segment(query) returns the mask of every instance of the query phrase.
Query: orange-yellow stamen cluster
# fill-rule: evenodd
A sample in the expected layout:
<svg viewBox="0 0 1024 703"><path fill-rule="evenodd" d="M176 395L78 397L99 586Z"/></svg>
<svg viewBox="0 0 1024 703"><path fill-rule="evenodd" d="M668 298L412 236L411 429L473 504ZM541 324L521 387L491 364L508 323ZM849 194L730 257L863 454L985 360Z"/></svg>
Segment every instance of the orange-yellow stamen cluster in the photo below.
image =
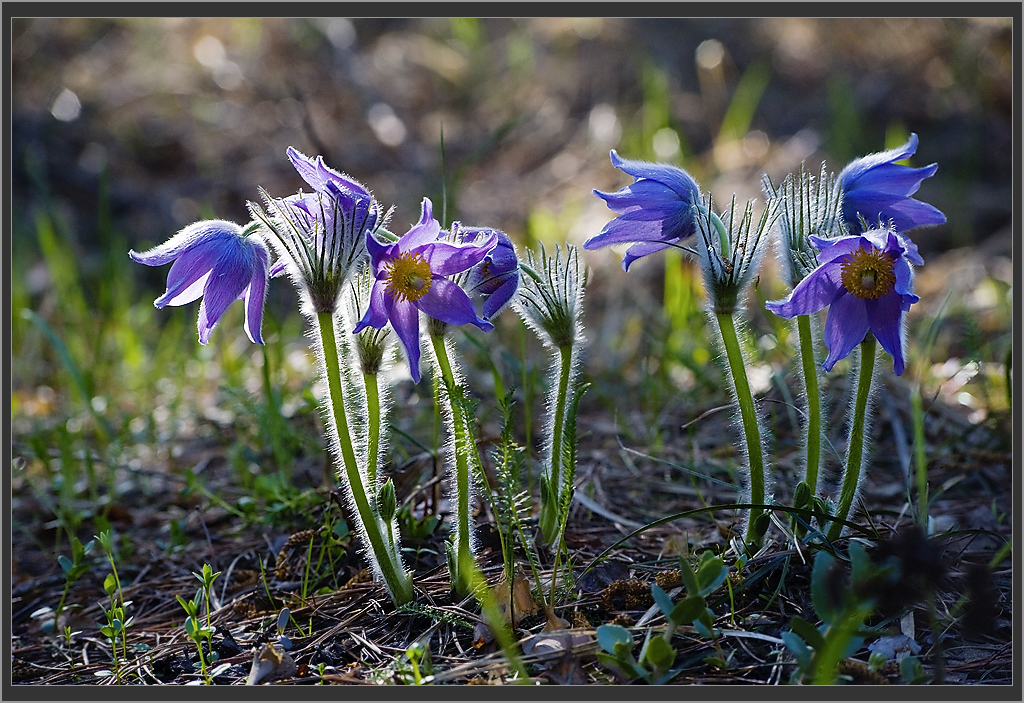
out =
<svg viewBox="0 0 1024 703"><path fill-rule="evenodd" d="M873 247L869 249L859 249L848 256L841 266L841 282L848 292L862 299L876 299L892 291L896 281L893 259L883 251Z"/></svg>
<svg viewBox="0 0 1024 703"><path fill-rule="evenodd" d="M429 292L433 275L428 262L417 252L406 252L385 264L388 268L386 293L396 301L417 301Z"/></svg>

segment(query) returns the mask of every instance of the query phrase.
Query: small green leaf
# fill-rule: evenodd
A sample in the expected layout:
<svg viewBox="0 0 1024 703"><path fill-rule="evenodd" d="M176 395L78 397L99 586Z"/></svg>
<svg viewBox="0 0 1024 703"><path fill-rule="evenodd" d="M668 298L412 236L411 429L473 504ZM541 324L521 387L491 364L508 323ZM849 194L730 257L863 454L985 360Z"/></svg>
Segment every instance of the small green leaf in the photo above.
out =
<svg viewBox="0 0 1024 703"><path fill-rule="evenodd" d="M70 577L71 572L74 567L74 563L71 559L61 554L58 558L58 562L66 577Z"/></svg>
<svg viewBox="0 0 1024 703"><path fill-rule="evenodd" d="M668 616L673 612L674 604L669 596L661 587L654 583L651 588L653 598L655 602L664 615Z"/></svg>
<svg viewBox="0 0 1024 703"><path fill-rule="evenodd" d="M785 646L795 657L800 668L806 668L810 665L812 657L812 653L803 639L796 633L791 631L787 631L780 634Z"/></svg>
<svg viewBox="0 0 1024 703"><path fill-rule="evenodd" d="M816 613L823 622L831 624L839 614L839 608L841 604L836 602L836 594L831 591L829 582L831 570L837 563L836 559L825 552L819 552L815 558L812 572L811 587L812 602Z"/></svg>
<svg viewBox="0 0 1024 703"><path fill-rule="evenodd" d="M104 580L103 585L104 590L107 594L112 596L116 590L117 586L116 583L116 579L113 573L111 571Z"/></svg>
<svg viewBox="0 0 1024 703"><path fill-rule="evenodd" d="M919 659L912 655L908 655L900 661L899 667L901 678L909 684L916 684L926 682L928 678L924 673L923 668Z"/></svg>
<svg viewBox="0 0 1024 703"><path fill-rule="evenodd" d="M389 523L394 516L397 505L395 489L393 482L390 478L381 486L378 492L377 499L377 505L379 514L382 520Z"/></svg>
<svg viewBox="0 0 1024 703"><path fill-rule="evenodd" d="M690 563L688 558L684 557L679 558L681 579L688 595L693 596L699 595L700 591L700 587L696 576Z"/></svg>
<svg viewBox="0 0 1024 703"><path fill-rule="evenodd" d="M649 642L646 653L646 661L655 667L656 670L665 670L671 667L674 662L677 655L676 650L660 636L654 636Z"/></svg>
<svg viewBox="0 0 1024 703"><path fill-rule="evenodd" d="M861 584L865 582L873 576L876 570L863 546L857 542L851 542L848 550L851 566L851 572L850 574L851 584Z"/></svg>
<svg viewBox="0 0 1024 703"><path fill-rule="evenodd" d="M722 671L728 670L728 665L721 658L714 656L709 656L704 658L704 662Z"/></svg>
<svg viewBox="0 0 1024 703"><path fill-rule="evenodd" d="M602 625L597 628L597 637L599 645L606 651L612 654L616 654L616 645L621 644L628 644L630 652L634 644L631 633L623 627L616 625Z"/></svg>
<svg viewBox="0 0 1024 703"><path fill-rule="evenodd" d="M805 619L797 615L791 617L790 628L797 634L808 644L815 649L819 650L823 648L825 644L824 637L815 626Z"/></svg>
<svg viewBox="0 0 1024 703"><path fill-rule="evenodd" d="M701 596L688 596L678 603L674 608L669 616L669 618L673 624L677 625L691 624L700 616L705 613L706 607L706 600Z"/></svg>
<svg viewBox="0 0 1024 703"><path fill-rule="evenodd" d="M694 620L693 626L701 636L707 639L716 639L715 634L711 626L704 621L704 618Z"/></svg>
<svg viewBox="0 0 1024 703"><path fill-rule="evenodd" d="M709 595L723 583L728 574L728 569L721 558L716 556L712 558L702 560L697 573L697 580L700 585L699 591L699 595L705 596Z"/></svg>

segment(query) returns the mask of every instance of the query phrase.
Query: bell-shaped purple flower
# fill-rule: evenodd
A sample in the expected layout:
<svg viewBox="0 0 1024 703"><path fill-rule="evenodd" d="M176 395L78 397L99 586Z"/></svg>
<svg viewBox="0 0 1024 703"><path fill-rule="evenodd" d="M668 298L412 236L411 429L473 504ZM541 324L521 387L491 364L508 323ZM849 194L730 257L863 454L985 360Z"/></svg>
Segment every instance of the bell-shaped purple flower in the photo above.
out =
<svg viewBox="0 0 1024 703"><path fill-rule="evenodd" d="M245 311L244 330L253 343L263 344L261 327L268 275L269 253L259 236L241 228L235 223L218 220L196 222L183 229L163 244L141 253L130 250L129 255L134 261L150 266L160 266L174 261L168 274L166 292L153 302L157 308L185 305L202 297L197 323L200 344L207 344L210 334L230 304L237 299L244 299Z"/></svg>
<svg viewBox="0 0 1024 703"><path fill-rule="evenodd" d="M811 314L828 306L824 340L830 353L822 366L826 370L831 370L835 363L849 355L870 331L894 360L894 373L901 375L905 367L904 344L904 320L906 311L920 298L913 293L913 263L920 266L923 262L914 243L891 229L876 229L858 235L827 239L811 236L810 240L820 251L818 258L820 266L805 277L784 300L767 302L767 309L785 318Z"/></svg>
<svg viewBox="0 0 1024 703"><path fill-rule="evenodd" d="M461 276L465 278L463 286L472 298L479 296L484 300L482 308L483 319L490 320L508 305L517 291L520 282L518 257L510 237L503 231L491 228L475 227L466 227L455 221L451 229L451 238L461 244L472 244L493 236L497 236L497 243L478 265L474 266Z"/></svg>
<svg viewBox="0 0 1024 703"><path fill-rule="evenodd" d="M252 214L266 226L269 241L279 253L281 259L270 269L271 276L276 276L287 270L299 289L304 292L313 311L333 312L350 273L366 254L365 241L367 233L375 231L382 219L379 205L366 188L352 179L326 166L321 155L311 159L290 146L286 152L291 162L303 179L315 190L311 193L298 193L278 200L264 194L269 214L250 203Z"/></svg>
<svg viewBox="0 0 1024 703"><path fill-rule="evenodd" d="M418 383L421 377L419 366L420 354L419 312L451 325L473 324L485 331L493 330L493 324L478 316L474 305L465 291L449 278L480 264L496 245L498 237L493 233L478 244L458 245L443 240L439 223L432 217L432 202L424 197L420 221L398 240L389 244L381 244L368 234L366 241L375 277L368 308L353 332L358 333L366 327L383 328L389 321L406 351L413 380Z"/></svg>
<svg viewBox="0 0 1024 703"><path fill-rule="evenodd" d="M700 202L701 196L698 184L686 171L670 165L623 159L612 149L610 156L612 165L635 178L634 183L614 193L605 193L594 189L594 194L603 199L620 216L607 224L600 233L589 239L583 245L584 249L592 250L611 245L633 243L624 256L622 264L625 271L637 259L674 245L696 233L692 205Z"/></svg>
<svg viewBox="0 0 1024 703"><path fill-rule="evenodd" d="M871 228L891 222L896 231L903 232L918 226L943 224L947 221L945 215L933 206L910 197L918 190L923 180L936 174L937 164L916 168L894 163L915 154L918 144L917 134L911 134L907 142L897 148L859 158L849 163L837 176L843 195L843 219L852 235L863 232L862 218Z"/></svg>

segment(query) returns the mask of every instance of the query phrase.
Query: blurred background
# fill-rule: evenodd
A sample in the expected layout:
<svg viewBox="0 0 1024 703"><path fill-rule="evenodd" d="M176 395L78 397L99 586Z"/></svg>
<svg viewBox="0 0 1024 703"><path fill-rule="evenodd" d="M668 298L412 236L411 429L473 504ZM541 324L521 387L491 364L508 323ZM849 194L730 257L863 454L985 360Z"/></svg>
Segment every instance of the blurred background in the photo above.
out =
<svg viewBox="0 0 1024 703"><path fill-rule="evenodd" d="M141 468L177 450L160 444L177 437L248 437L236 457L244 475L262 441L251 400L270 389L283 416L319 422L308 387L313 374L291 285L281 278L271 285L263 350L242 334L240 306L232 306L206 348L196 344L196 305L154 310L168 271L130 263L126 251L150 248L197 219L217 217L244 223L259 186L280 197L305 186L284 156L291 145L366 184L386 207L395 206L391 229L400 233L418 219L420 200L429 195L445 221L502 228L521 246L582 241L600 231L612 214L591 190L616 190L632 180L611 167L608 152L683 166L722 204L733 195L759 198L762 172L777 182L803 162L814 172L823 160L836 173L852 158L901 144L912 131L921 139L912 165L940 164L916 196L945 212L948 224L911 233L925 260L917 282L923 301L910 312L910 374L976 424L1009 407L1012 294L1012 71L1015 66L1011 19L345 19L47 19L14 19L11 41L13 110L12 337L15 453L27 471L54 447L73 446L84 437L119 438L124 466ZM588 373L610 382L593 396L613 403L618 384L642 382L637 402L657 410L687 391L719 387L704 326L700 277L680 256L648 257L623 274L618 251L586 252L592 275L587 299ZM768 266L750 305L752 338L770 373L783 373L792 349L787 326L765 314L761 301L786 294ZM486 363L525 380L522 333L510 313L501 320L497 344L478 346Z"/></svg>

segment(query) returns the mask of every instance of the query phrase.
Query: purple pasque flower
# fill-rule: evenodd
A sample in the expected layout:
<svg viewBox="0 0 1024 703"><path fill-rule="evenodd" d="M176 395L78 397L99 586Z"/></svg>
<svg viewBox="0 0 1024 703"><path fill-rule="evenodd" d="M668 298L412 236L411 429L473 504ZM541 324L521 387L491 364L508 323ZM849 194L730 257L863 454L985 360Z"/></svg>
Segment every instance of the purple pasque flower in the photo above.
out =
<svg viewBox="0 0 1024 703"><path fill-rule="evenodd" d="M353 332L358 333L366 327L382 328L390 321L406 352L414 382L418 383L421 377L419 368L420 354L419 312L451 325L473 324L485 332L493 329L493 324L478 316L474 305L464 290L448 278L480 264L497 244L498 236L492 233L478 244L457 245L443 240L440 225L432 216L432 202L427 198L423 198L421 218L403 237L392 243L381 244L368 234L366 240L375 277L368 308Z"/></svg>
<svg viewBox="0 0 1024 703"><path fill-rule="evenodd" d="M844 358L871 332L886 351L893 357L895 374L901 375L905 366L903 333L905 312L920 298L913 291L913 270L911 264L924 264L915 244L902 235L888 228L871 230L858 235L829 239L811 236L810 241L821 251L818 255L820 266L805 277L784 300L767 302L767 309L785 318L811 314L825 307L829 308L825 329L825 342L830 353L822 366L829 371L837 361Z"/></svg>
<svg viewBox="0 0 1024 703"><path fill-rule="evenodd" d="M614 193L605 193L594 189L594 194L605 200L608 206L620 215L605 226L600 233L584 242L583 248L591 250L615 244L634 243L624 254L622 265L625 271L637 259L674 245L696 233L692 206L700 201L701 196L698 184L686 171L670 165L623 159L612 149L610 156L612 165L635 178L634 183Z"/></svg>
<svg viewBox="0 0 1024 703"><path fill-rule="evenodd" d="M210 334L230 304L237 299L243 299L245 307L244 330L252 342L262 344L261 327L268 275L269 254L260 237L249 227L244 230L235 223L219 220L194 222L162 244L141 254L130 249L129 255L134 261L150 266L160 266L174 261L168 274L166 292L153 302L157 308L185 305L202 297L197 323L200 344L207 344Z"/></svg>
<svg viewBox="0 0 1024 703"><path fill-rule="evenodd" d="M367 233L375 231L382 221L380 206L364 186L350 178L326 166L321 155L311 159L290 146L287 153L294 167L314 191L308 194L300 192L286 198L274 199L264 194L270 216L250 203L254 216L261 220L272 236L268 238L281 256L270 272L273 277L288 270L300 291L305 291L314 312L332 312L354 266L366 253L365 244Z"/></svg>
<svg viewBox="0 0 1024 703"><path fill-rule="evenodd" d="M484 299L482 308L483 319L490 320L507 306L517 291L520 282L519 261L514 245L509 236L501 230L491 228L462 226L459 222L453 222L451 230L451 239L461 244L471 244L493 236L497 236L497 242L483 260L460 276L460 281L471 297L480 296Z"/></svg>
<svg viewBox="0 0 1024 703"><path fill-rule="evenodd" d="M910 197L918 190L923 180L935 174L938 164L915 168L894 163L915 154L918 144L917 134L911 134L907 142L900 147L859 158L849 163L837 177L843 196L843 218L852 235L863 232L862 218L871 227L890 222L895 230L903 232L918 226L943 224L947 221L945 215L933 206Z"/></svg>

